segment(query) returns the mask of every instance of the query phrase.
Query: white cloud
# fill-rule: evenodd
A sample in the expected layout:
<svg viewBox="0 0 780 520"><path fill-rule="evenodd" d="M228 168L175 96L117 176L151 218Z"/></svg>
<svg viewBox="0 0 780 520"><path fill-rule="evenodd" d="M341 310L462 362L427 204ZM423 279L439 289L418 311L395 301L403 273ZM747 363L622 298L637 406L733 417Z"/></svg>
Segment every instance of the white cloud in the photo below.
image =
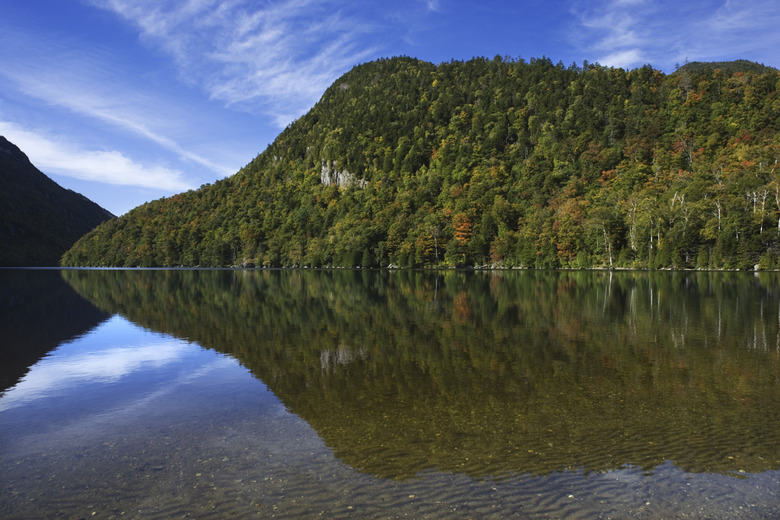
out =
<svg viewBox="0 0 780 520"><path fill-rule="evenodd" d="M370 24L357 15L348 13L348 5L327 0L285 0L260 4L243 0L219 2L208 0L191 0L187 2L150 0L93 0L92 4L115 13L138 28L143 41L171 56L176 64L181 78L206 90L212 98L252 111L260 111L273 117L278 126L282 127L306 111L338 75L370 56L375 50L362 44L361 38L371 30Z"/></svg>
<svg viewBox="0 0 780 520"><path fill-rule="evenodd" d="M138 92L125 91L112 94L100 91L96 85L101 84L95 75L85 75L75 81L71 74L48 73L42 70L41 73L24 73L6 74L17 82L21 91L27 95L42 100L51 105L62 107L75 113L93 118L150 141L188 161L201 165L221 175L227 175L234 172L227 171L225 167L182 147L174 140L153 128L171 126L171 120L180 118L169 117L166 121L165 116L173 116L174 110L169 107L154 109L159 102ZM111 88L103 83L103 91ZM183 126L186 122L177 123Z"/></svg>
<svg viewBox="0 0 780 520"><path fill-rule="evenodd" d="M742 1L734 0L721 1L705 0L686 2L631 0L612 0L586 1L574 0L572 11L578 24L572 31L575 45L589 53L601 64L629 68L647 63L671 71L673 63L685 61L718 61L742 58L757 61L776 62L777 56L775 49L780 48L780 32L776 29L780 22L780 11L775 0Z"/></svg>
<svg viewBox="0 0 780 520"><path fill-rule="evenodd" d="M601 57L598 62L606 66L624 68L631 68L637 64L645 61L643 58L639 49L628 49Z"/></svg>
<svg viewBox="0 0 780 520"><path fill-rule="evenodd" d="M197 164L223 176L235 173L226 167L183 147L171 135L187 134L192 123L192 113L186 105L132 81L135 71L113 67L117 57L96 49L55 38L42 41L32 40L26 33L0 34L0 57L6 66L0 69L0 75L10 80L16 89L28 97L42 101L51 106L63 108L73 113L91 118L151 142L189 162Z"/></svg>
<svg viewBox="0 0 780 520"><path fill-rule="evenodd" d="M440 6L440 0L423 0L426 7L428 11L436 12L440 11L441 7Z"/></svg>
<svg viewBox="0 0 780 520"><path fill-rule="evenodd" d="M776 0L764 0L744 1L726 0L720 8L695 21L695 29L691 35L689 46L695 59L713 59L720 55L730 59L743 58L760 62L777 67L780 47L780 7Z"/></svg>
<svg viewBox="0 0 780 520"><path fill-rule="evenodd" d="M732 32L746 30L754 31L758 29L771 28L777 31L777 23L780 19L780 8L775 0L763 0L741 1L728 0L707 20L706 25L713 30Z"/></svg>
<svg viewBox="0 0 780 520"><path fill-rule="evenodd" d="M131 186L168 191L184 191L193 187L184 178L182 172L155 165L150 166L138 163L117 151L109 150L82 150L76 145L60 138L50 137L25 129L14 123L0 120L0 133L26 153L34 165L41 170L73 178L115 185Z"/></svg>
<svg viewBox="0 0 780 520"><path fill-rule="evenodd" d="M638 65L646 58L643 48L647 41L643 13L647 13L647 8L642 9L645 4L644 0L611 0L600 3L591 3L574 11L581 28L576 33L579 39L577 43L595 55L595 60L602 65L628 68Z"/></svg>

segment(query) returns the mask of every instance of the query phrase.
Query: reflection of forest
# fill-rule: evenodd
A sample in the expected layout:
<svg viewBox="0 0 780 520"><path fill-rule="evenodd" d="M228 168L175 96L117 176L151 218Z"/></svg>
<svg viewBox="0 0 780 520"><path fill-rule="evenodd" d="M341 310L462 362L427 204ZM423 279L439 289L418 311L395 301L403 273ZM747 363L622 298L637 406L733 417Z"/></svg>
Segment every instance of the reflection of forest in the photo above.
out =
<svg viewBox="0 0 780 520"><path fill-rule="evenodd" d="M428 469L495 477L518 472L544 475L571 467L597 472L632 465L650 469L667 460L688 471L757 472L780 468L780 331L778 327L780 285L776 274L603 272L484 272L336 271L64 271L64 276L78 292L108 312L118 312L142 326L183 337L236 357L271 388L290 410L309 422L341 459L362 471L390 478L406 478Z"/></svg>
<svg viewBox="0 0 780 520"><path fill-rule="evenodd" d="M59 272L55 270L0 269L0 392L15 385L37 361L61 343L86 332L106 319L108 315L80 297L62 278Z"/></svg>

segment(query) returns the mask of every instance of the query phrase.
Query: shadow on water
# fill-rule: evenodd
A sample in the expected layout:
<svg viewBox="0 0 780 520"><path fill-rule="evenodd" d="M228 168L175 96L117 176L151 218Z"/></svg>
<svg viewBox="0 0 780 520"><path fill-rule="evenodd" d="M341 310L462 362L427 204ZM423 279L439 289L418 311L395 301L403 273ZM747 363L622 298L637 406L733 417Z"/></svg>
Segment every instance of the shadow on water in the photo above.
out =
<svg viewBox="0 0 780 520"><path fill-rule="evenodd" d="M236 271L74 271L61 273L73 289L107 313L119 313L143 327L170 334L235 357L274 392L289 410L307 421L341 460L363 472L390 479L406 479L432 469L484 479L521 474L546 475L571 469L587 473L634 467L650 472L669 461L685 471L731 474L756 473L780 468L780 285L776 274L600 272Z"/></svg>
<svg viewBox="0 0 780 520"><path fill-rule="evenodd" d="M27 372L30 367L63 342L67 341L84 334L109 317L109 315L78 295L63 279L58 270L0 269L0 389L0 393L15 385Z"/></svg>

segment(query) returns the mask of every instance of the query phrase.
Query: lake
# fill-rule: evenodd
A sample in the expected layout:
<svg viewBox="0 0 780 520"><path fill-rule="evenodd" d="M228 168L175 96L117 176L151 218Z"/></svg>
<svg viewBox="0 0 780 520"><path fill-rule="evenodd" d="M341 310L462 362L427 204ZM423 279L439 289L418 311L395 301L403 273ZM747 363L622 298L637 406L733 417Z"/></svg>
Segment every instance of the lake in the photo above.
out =
<svg viewBox="0 0 780 520"><path fill-rule="evenodd" d="M0 516L4 518L587 518L774 518L780 516L780 273L670 272L319 270L32 270L0 269Z"/></svg>

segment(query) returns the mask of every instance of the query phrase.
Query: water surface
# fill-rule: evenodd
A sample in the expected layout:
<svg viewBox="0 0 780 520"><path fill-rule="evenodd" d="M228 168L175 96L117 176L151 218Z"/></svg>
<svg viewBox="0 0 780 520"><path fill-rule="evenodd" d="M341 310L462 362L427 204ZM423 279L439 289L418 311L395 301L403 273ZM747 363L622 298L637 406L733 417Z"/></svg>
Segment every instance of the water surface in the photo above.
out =
<svg viewBox="0 0 780 520"><path fill-rule="evenodd" d="M34 301L41 293L11 297L53 272L83 304L92 328L74 335L72 323L48 353L0 397L0 493L2 517L172 517L491 518L771 518L780 514L780 283L776 274L708 273L317 271L170 271L76 270L60 271L0 271L3 302ZM3 330L15 330L14 345L3 344L3 351L17 351L42 323L58 322L57 312L73 314L73 305L32 318L9 303Z"/></svg>

